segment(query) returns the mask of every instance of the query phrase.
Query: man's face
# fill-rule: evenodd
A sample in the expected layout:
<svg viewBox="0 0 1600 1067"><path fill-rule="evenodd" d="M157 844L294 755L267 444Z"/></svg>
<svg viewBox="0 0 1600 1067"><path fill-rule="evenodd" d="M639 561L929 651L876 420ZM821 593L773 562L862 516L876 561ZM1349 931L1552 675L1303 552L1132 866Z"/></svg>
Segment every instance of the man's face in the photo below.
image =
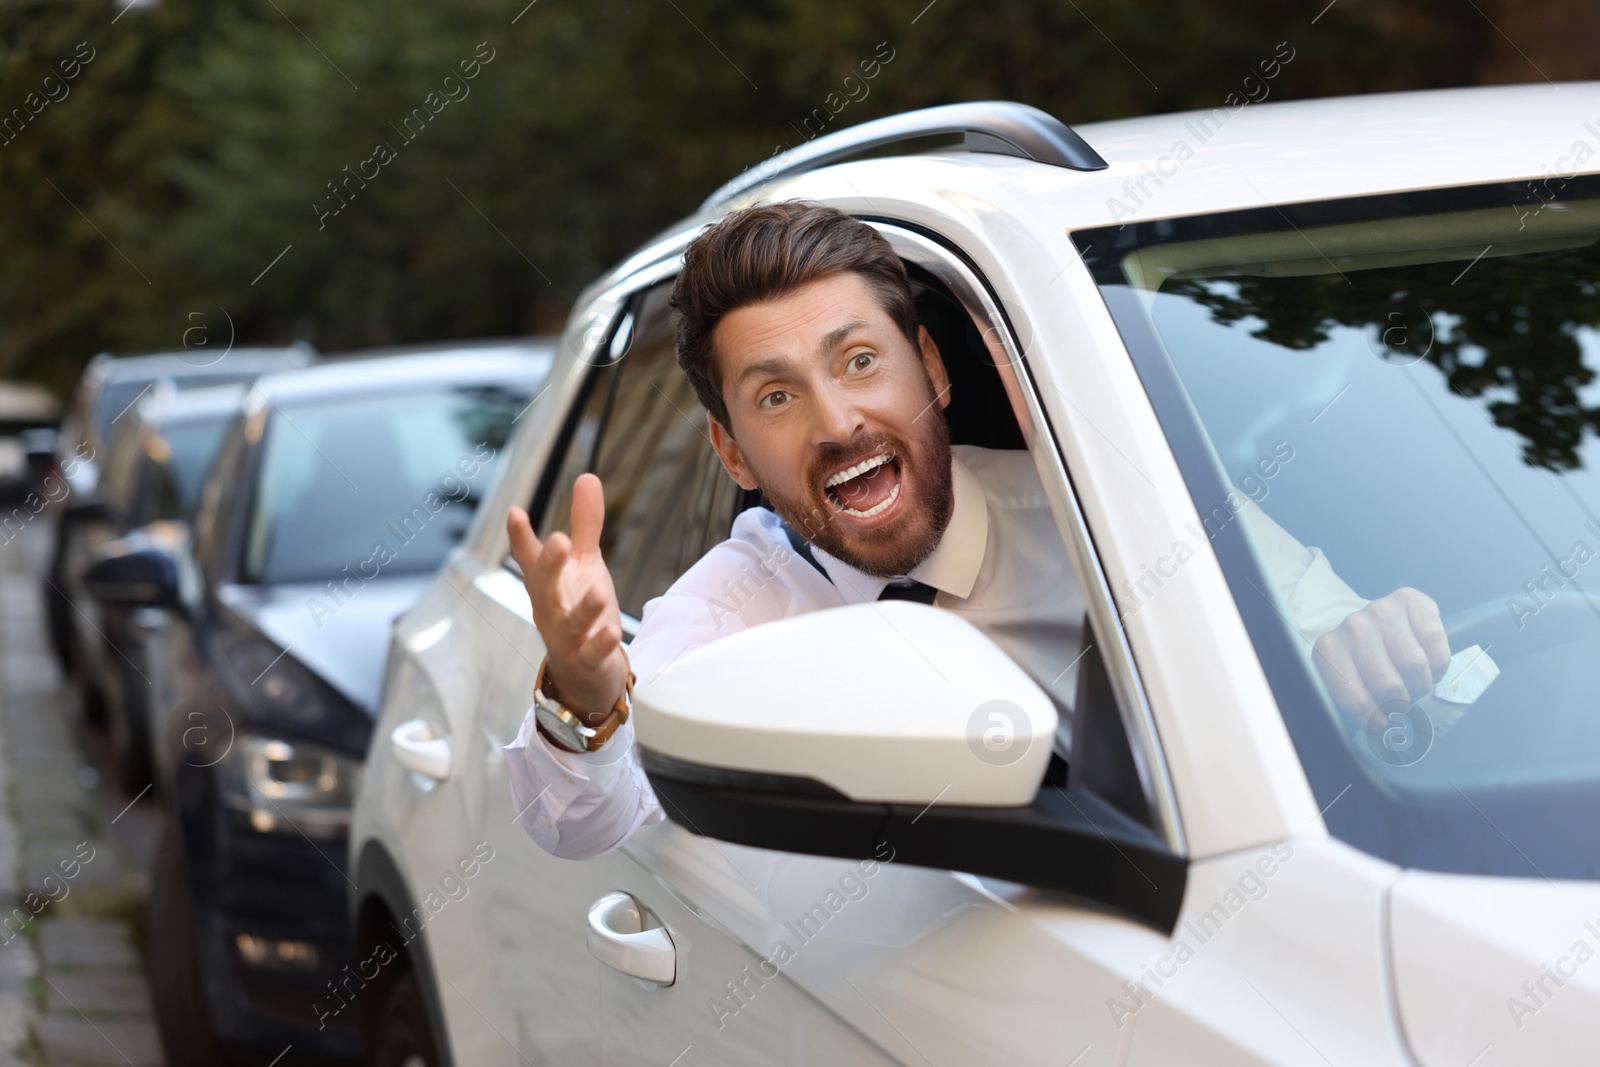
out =
<svg viewBox="0 0 1600 1067"><path fill-rule="evenodd" d="M785 297L740 308L724 316L711 339L730 425L711 420L713 441L728 471L746 489L760 487L778 512L810 542L867 573L886 578L907 574L938 545L953 505L951 457L942 408L949 403L949 380L932 340L923 328L916 347L900 332L860 275L848 272L815 281Z"/></svg>

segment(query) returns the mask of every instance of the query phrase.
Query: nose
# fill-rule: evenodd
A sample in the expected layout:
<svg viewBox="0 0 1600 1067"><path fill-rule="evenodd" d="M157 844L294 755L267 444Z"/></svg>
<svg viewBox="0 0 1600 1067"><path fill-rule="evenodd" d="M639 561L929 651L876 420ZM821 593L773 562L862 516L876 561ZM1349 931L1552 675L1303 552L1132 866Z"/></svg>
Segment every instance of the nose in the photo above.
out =
<svg viewBox="0 0 1600 1067"><path fill-rule="evenodd" d="M819 445L848 443L865 428L866 420L849 391L830 383L818 389L814 395L815 402L814 411L816 420L814 441Z"/></svg>

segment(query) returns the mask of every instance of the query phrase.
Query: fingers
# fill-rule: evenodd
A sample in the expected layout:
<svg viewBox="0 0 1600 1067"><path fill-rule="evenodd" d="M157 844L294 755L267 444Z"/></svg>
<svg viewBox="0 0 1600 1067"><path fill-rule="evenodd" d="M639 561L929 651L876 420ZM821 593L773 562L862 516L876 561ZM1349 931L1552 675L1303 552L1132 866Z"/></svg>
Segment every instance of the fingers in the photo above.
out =
<svg viewBox="0 0 1600 1067"><path fill-rule="evenodd" d="M1313 645L1314 660L1323 679L1335 701L1339 706L1352 713L1365 714L1374 709L1377 703L1361 680L1361 674L1352 657L1349 644L1340 629L1322 634Z"/></svg>
<svg viewBox="0 0 1600 1067"><path fill-rule="evenodd" d="M1435 683L1442 679L1449 665L1452 655L1448 639L1437 604L1429 597L1415 589L1403 588L1397 593L1406 594L1405 601L1412 630L1426 655Z"/></svg>
<svg viewBox="0 0 1600 1067"><path fill-rule="evenodd" d="M621 644L621 628L613 622L603 622L594 633L587 638L578 650L578 659L588 669L599 669L611 655Z"/></svg>
<svg viewBox="0 0 1600 1067"><path fill-rule="evenodd" d="M587 667L598 667L621 643L620 625L617 619L615 602L607 590L592 586L567 614L562 626L562 634L577 659Z"/></svg>
<svg viewBox="0 0 1600 1067"><path fill-rule="evenodd" d="M587 636L608 605L605 597L597 589L591 588L567 614L561 624L564 635L575 645L580 644Z"/></svg>
<svg viewBox="0 0 1600 1067"><path fill-rule="evenodd" d="M1361 682L1375 702L1407 698L1408 691L1405 683L1389 656L1382 623L1371 604L1366 609L1349 616L1340 627L1351 658L1360 676Z"/></svg>
<svg viewBox="0 0 1600 1067"><path fill-rule="evenodd" d="M1404 696L1411 700L1423 698L1444 674L1450 659L1448 640L1435 603L1423 593L1411 588L1402 588L1368 606L1369 611L1376 620L1384 643L1384 652L1405 686Z"/></svg>
<svg viewBox="0 0 1600 1067"><path fill-rule="evenodd" d="M532 528L530 519L524 509L514 506L508 509L507 525L513 555L522 571L524 584L536 623L550 615L552 607L559 599L558 586L562 563L566 559L568 545L564 536L557 531L542 545Z"/></svg>
<svg viewBox="0 0 1600 1067"><path fill-rule="evenodd" d="M573 648L591 637L598 621L615 615L616 604L608 584L584 584L583 567L574 560L574 545L563 533L553 532L547 540L541 556L527 581L534 604L537 622L549 641Z"/></svg>
<svg viewBox="0 0 1600 1067"><path fill-rule="evenodd" d="M546 620L562 612L561 582L563 566L570 555L570 542L564 534L555 531L548 537L538 558L524 568L524 582L532 607L536 624L543 631Z"/></svg>
<svg viewBox="0 0 1600 1067"><path fill-rule="evenodd" d="M1388 701L1412 702L1426 696L1445 672L1450 660L1449 644L1436 603L1416 589L1403 588L1350 615L1334 630L1319 637L1314 646L1315 659L1332 695L1341 706L1354 713L1369 713Z"/></svg>
<svg viewBox="0 0 1600 1067"><path fill-rule="evenodd" d="M1368 655L1357 654L1356 659L1367 679L1368 688L1381 699L1403 699L1408 702L1422 697L1431 689L1434 679L1428 656L1412 628L1405 597L1398 592L1370 603L1368 612L1376 624L1374 632L1365 635L1363 650ZM1372 675L1367 674L1369 661L1375 664Z"/></svg>
<svg viewBox="0 0 1600 1067"><path fill-rule="evenodd" d="M573 549L580 557L598 553L600 536L603 523L605 502L602 485L598 477L591 473L584 473L576 479L573 490L571 522Z"/></svg>
<svg viewBox="0 0 1600 1067"><path fill-rule="evenodd" d="M522 507L513 506L508 509L506 521L512 555L525 575L529 574L536 566L543 551L543 547L533 530L529 516Z"/></svg>
<svg viewBox="0 0 1600 1067"><path fill-rule="evenodd" d="M618 654L622 639L616 600L597 549L605 501L599 480L592 475L584 475L575 483L573 498L573 537L554 531L541 544L524 509L508 508L507 523L512 552L521 567L537 628L542 635L552 674L564 694L575 701L574 706L604 710L614 698L618 672L625 673Z"/></svg>

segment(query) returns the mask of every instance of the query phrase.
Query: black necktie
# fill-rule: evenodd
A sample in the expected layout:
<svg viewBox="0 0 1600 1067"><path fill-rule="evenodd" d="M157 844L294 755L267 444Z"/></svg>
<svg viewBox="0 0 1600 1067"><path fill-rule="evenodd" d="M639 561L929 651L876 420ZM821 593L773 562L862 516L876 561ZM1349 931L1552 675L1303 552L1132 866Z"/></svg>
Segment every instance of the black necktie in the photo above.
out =
<svg viewBox="0 0 1600 1067"><path fill-rule="evenodd" d="M933 604L938 591L933 587L914 579L908 578L899 583L892 582L884 587L877 600L909 600L928 605Z"/></svg>

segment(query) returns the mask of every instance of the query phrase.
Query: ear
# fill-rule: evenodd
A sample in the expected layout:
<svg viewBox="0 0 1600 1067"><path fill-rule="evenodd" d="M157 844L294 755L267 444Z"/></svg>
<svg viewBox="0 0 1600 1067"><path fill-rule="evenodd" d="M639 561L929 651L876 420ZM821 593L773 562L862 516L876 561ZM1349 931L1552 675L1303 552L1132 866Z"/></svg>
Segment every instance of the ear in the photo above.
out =
<svg viewBox="0 0 1600 1067"><path fill-rule="evenodd" d="M745 490L757 489L757 481L745 461L741 450L730 431L714 416L708 414L707 418L709 424L712 443L724 467L733 479Z"/></svg>
<svg viewBox="0 0 1600 1067"><path fill-rule="evenodd" d="M918 325L918 337L921 358L941 408L947 407L950 401L950 380L937 346L925 326Z"/></svg>

